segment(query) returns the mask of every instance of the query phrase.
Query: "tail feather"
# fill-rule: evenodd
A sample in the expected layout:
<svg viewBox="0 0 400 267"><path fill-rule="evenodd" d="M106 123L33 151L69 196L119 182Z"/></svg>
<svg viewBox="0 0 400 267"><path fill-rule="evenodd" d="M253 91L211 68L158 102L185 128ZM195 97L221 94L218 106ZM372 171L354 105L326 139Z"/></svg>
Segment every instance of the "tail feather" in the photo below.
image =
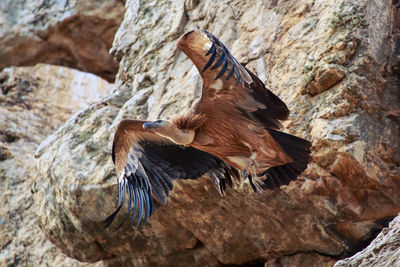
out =
<svg viewBox="0 0 400 267"><path fill-rule="evenodd" d="M279 178L280 185L283 184L289 184L291 180L291 177L285 172L284 168L278 168L274 169L274 170Z"/></svg>
<svg viewBox="0 0 400 267"><path fill-rule="evenodd" d="M292 135L270 129L267 129L271 135L280 145L284 150L293 160L293 162L279 166L272 167L261 174L267 177L263 182L262 188L267 189L271 189L278 188L282 185L288 185L292 181L296 179L307 167L309 160L310 151L311 143L308 141Z"/></svg>

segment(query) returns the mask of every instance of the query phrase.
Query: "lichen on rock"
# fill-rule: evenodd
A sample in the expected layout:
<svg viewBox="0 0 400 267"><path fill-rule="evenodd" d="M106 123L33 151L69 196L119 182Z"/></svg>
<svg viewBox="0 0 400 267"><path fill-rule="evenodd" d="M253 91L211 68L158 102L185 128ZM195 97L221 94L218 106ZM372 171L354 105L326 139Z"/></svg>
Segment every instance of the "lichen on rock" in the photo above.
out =
<svg viewBox="0 0 400 267"><path fill-rule="evenodd" d="M0 265L5 266L24 265L33 266L53 264L58 265L83 266L83 264L73 259L67 257L47 239L38 226L38 219L36 215L33 197L37 175L34 154L35 150L44 139L62 125L75 112L88 106L90 102L98 100L112 91L112 84L94 75L63 67L44 64L39 64L32 67L17 67L7 68L0 72L0 195Z"/></svg>
<svg viewBox="0 0 400 267"><path fill-rule="evenodd" d="M173 2L143 1L127 1L125 19L115 37L112 52L121 62L116 82L117 91L102 101L77 115L46 142L39 152L39 188L35 198L39 210L38 215L42 229L52 241L71 257L86 261L123 257L124 261L137 265L170 264L173 255L209 265L260 262L304 252L311 257L317 252L327 262L353 253L399 212L400 197L398 193L399 164L394 159L398 157L399 140L394 136L397 127L393 121L382 119L383 111L398 104L390 100L391 91L385 91L386 81L377 73L384 59L378 45L389 53L390 49L380 31L390 15L390 5L360 1L322 2L308 1L289 3L285 1L257 2L189 2L182 6ZM206 179L191 181L176 181L167 205L158 208L145 226L135 231L129 226L115 232L104 230L100 222L115 208L116 188L112 164L108 154L114 129L120 119L130 117L145 119L172 118L188 109L201 92L200 76L188 58L174 46L179 35L194 28L204 28L216 35L229 47L238 60L257 73L270 89L281 97L292 110L290 121L286 122L287 131L311 140L313 144L313 159L304 175L289 185L262 195L255 195L246 188L233 188L222 199ZM304 80L313 72L309 81L310 95L304 93ZM292 262L307 262L309 258L301 256ZM363 23L373 19L382 23ZM376 18L375 8L380 16ZM116 220L122 220L123 213Z"/></svg>
<svg viewBox="0 0 400 267"><path fill-rule="evenodd" d="M90 105L92 89L83 94L78 90L63 92L82 73L47 65L25 68L9 68L0 73L0 109L9 111L5 120L0 119L0 171L1 199L0 234L0 263L40 265L55 258L56 262L68 265L205 266L264 264L268 266L332 266L336 260L355 254L368 244L400 211L400 141L398 137L399 124L385 115L390 111L399 109L395 37L388 39L394 6L384 1L347 0L335 1L183 1L149 1L127 0L124 19L115 36L111 52L120 63L113 93ZM180 34L196 28L206 29L223 41L237 59L257 74L266 86L286 102L291 112L285 131L312 141L312 161L302 176L288 186L259 195L255 194L246 186L230 188L226 197L221 197L207 179L176 181L166 206L158 206L148 222L137 230L127 224L118 230L104 229L103 221L115 208L117 197L116 177L110 155L113 133L118 122L124 118L153 119L170 119L186 111L201 94L201 78L190 60L175 47ZM78 50L82 39L87 43L79 54L86 52L94 57L84 61L108 78L109 55L99 71L96 67L103 58L104 48L97 59L99 52L73 32L78 24L89 30L98 20L102 26L95 33L106 31L109 37L116 22L115 14L121 14L121 1L100 1L98 10L91 1L66 1L66 7L55 1L38 1L28 4L34 15L19 20L8 20L15 28L27 30L18 33L16 39L5 38L7 48L0 58L19 47L27 47L24 37L34 35L33 47L68 42L67 51ZM360 257L373 264L382 257L356 255L357 259L339 262L339 266L361 262ZM391 227L378 237L395 235L397 228L395 220ZM0 8L27 2L19 0L0 2ZM26 25L41 16L37 31ZM25 247L20 244L35 244L30 257ZM53 246L41 236L36 221L47 238L59 248ZM73 65L86 68L78 58ZM81 110L71 117L71 107ZM32 151L36 149L37 171ZM121 213L115 220L120 221L126 215ZM36 51L27 55L46 55ZM37 217L31 213L36 208ZM368 247L364 253L371 255Z"/></svg>

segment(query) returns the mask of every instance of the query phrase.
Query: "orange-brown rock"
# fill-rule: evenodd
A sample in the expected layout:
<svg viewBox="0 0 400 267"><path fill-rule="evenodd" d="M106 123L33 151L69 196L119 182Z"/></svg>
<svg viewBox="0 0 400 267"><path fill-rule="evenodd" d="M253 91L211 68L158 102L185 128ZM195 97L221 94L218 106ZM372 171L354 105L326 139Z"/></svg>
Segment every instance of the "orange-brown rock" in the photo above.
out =
<svg viewBox="0 0 400 267"><path fill-rule="evenodd" d="M310 252L308 253L299 253L294 255L286 256L269 260L265 263L264 267L271 267L294 266L305 266L309 267L313 266L318 267L331 267L335 264L336 260L331 258L322 256L316 253Z"/></svg>
<svg viewBox="0 0 400 267"><path fill-rule="evenodd" d="M38 178L34 196L41 229L65 254L83 261L103 260L103 265L118 262L139 266L155 264L169 266L264 263L275 258L285 262L329 262L355 253L367 244L400 210L400 142L397 123L385 117L385 112L398 109L398 91L391 89L398 85L397 77L379 72L392 51L392 40L388 39L392 6L386 1L241 1L206 1L179 2L128 1L125 18L115 38L112 52L121 60L116 86L118 90L102 101L83 111L43 143L38 151ZM201 86L198 72L187 57L176 49L176 40L182 33L195 28L204 28L216 35L229 47L238 60L254 71L269 87L287 103L291 111L291 120L285 124L287 131L312 141L312 162L303 176L286 187L257 196L246 186L231 189L223 199L206 179L177 182L166 206L158 208L145 226L136 231L127 226L115 232L103 228L102 221L115 208L117 193L115 173L110 157L112 135L119 120L126 117L141 118L172 118L188 109L200 94ZM305 81L319 81L321 92L312 96L305 94ZM290 254L294 259L282 260Z"/></svg>
<svg viewBox="0 0 400 267"><path fill-rule="evenodd" d="M345 72L342 67L328 65L319 70L314 79L314 81L310 82L307 86L307 90L310 95L315 95L324 91L327 90L341 81L342 81L345 76Z"/></svg>
<svg viewBox="0 0 400 267"><path fill-rule="evenodd" d="M335 265L335 267L340 267L355 266L359 267L380 266L400 266L400 259L399 255L400 249L400 216L398 216L390 223L389 227L383 229L381 233L371 242L368 247L349 258L339 261Z"/></svg>

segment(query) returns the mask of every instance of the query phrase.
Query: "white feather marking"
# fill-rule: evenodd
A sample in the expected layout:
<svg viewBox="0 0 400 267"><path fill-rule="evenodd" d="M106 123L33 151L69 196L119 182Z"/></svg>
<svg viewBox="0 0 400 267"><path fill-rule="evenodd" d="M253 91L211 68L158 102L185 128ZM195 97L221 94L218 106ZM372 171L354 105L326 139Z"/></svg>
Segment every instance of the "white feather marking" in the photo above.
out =
<svg viewBox="0 0 400 267"><path fill-rule="evenodd" d="M120 178L119 176L118 183L119 183L125 186L126 180L125 175L125 171L124 169L121 173Z"/></svg>
<svg viewBox="0 0 400 267"><path fill-rule="evenodd" d="M211 88L212 88L218 91L218 90L222 89L223 85L223 81L222 83L221 79L216 80L210 87Z"/></svg>
<svg viewBox="0 0 400 267"><path fill-rule="evenodd" d="M248 127L251 131L258 132L259 132L259 127L251 123L250 124L249 122Z"/></svg>
<svg viewBox="0 0 400 267"><path fill-rule="evenodd" d="M211 41L207 41L202 47L202 49L206 52L208 52L212 45L212 42Z"/></svg>
<svg viewBox="0 0 400 267"><path fill-rule="evenodd" d="M277 155L276 151L272 150L273 149L266 150L262 147L260 147L261 152L265 155L269 157L274 158L278 157L278 153Z"/></svg>

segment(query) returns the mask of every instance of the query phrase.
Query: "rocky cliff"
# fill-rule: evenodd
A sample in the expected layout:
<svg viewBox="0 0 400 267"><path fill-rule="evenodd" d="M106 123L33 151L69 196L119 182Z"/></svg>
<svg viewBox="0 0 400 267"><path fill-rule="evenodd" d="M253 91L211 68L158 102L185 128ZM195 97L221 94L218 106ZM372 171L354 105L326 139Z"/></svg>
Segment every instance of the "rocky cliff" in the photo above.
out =
<svg viewBox="0 0 400 267"><path fill-rule="evenodd" d="M36 163L33 153L40 143L50 134L57 130L73 113L85 108L92 102L98 100L111 92L113 85L95 75L63 67L44 64L39 64L33 67L17 67L7 68L0 72L0 194L0 266L34 266L52 264L59 266L63 264L69 266L73 264L82 265L77 261L69 258L62 254L52 243L48 241L40 230L33 202L33 189L37 178Z"/></svg>
<svg viewBox="0 0 400 267"><path fill-rule="evenodd" d="M69 112L56 112L46 106L58 104L56 99L48 98L45 107L32 108L20 99L37 95L45 72L39 75L37 80L11 78L13 69L3 70L2 101L17 124L6 118L2 127L1 174L4 180L2 222L6 227L2 235L9 237L1 245L0 259L9 264L25 261L35 264L44 264L54 258L65 264L82 264L65 256L99 265L216 266L228 264L279 266L331 266L338 260L362 250L400 211L400 152L399 123L385 116L389 110L399 109L398 52L399 14L396 4L388 1L314 1L190 1L180 2L127 0L124 19L115 36L111 52L120 63L113 93L81 110L58 129L75 107L56 107L57 111L69 108ZM257 74L268 87L285 101L291 110L290 120L285 125L286 131L312 141L312 161L302 176L290 185L258 196L246 187L236 187L229 190L223 199L206 178L193 181L176 181L167 205L158 208L145 226L135 231L133 226L114 231L104 229L102 222L115 207L117 194L115 173L110 157L111 140L117 123L122 118L172 118L186 111L201 92L201 79L189 59L174 46L181 33L196 28L206 29L220 38L237 59ZM368 247L365 251L336 264L342 266L384 262L385 257L371 256L371 251L389 254L399 246L378 250ZM37 169L33 168L32 150L52 131L36 151ZM40 135L27 130L24 136L13 128L43 129ZM395 235L398 224L394 222L378 239L391 233ZM51 246L38 232L36 220L44 234L58 249ZM30 152L27 162L20 160L25 152L16 147ZM28 90L35 82L37 86L34 95ZM13 88L8 85L13 79L18 82ZM80 46L73 46L77 54L81 53ZM370 246L384 246L375 240ZM28 220L31 228L21 228ZM391 238L383 239L384 244L390 243ZM40 250L39 242L48 244ZM22 214L29 210L29 219ZM75 0L76 6L84 5ZM34 68L46 68L45 64Z"/></svg>
<svg viewBox="0 0 400 267"><path fill-rule="evenodd" d="M0 5L0 69L9 66L33 65L39 63L44 63L67 66L96 74L110 81L114 81L115 75L118 68L118 64L109 53L114 35L120 24L125 10L122 1L115 0L85 1L76 0L56 1L40 0L36 1L30 0L1 0Z"/></svg>

